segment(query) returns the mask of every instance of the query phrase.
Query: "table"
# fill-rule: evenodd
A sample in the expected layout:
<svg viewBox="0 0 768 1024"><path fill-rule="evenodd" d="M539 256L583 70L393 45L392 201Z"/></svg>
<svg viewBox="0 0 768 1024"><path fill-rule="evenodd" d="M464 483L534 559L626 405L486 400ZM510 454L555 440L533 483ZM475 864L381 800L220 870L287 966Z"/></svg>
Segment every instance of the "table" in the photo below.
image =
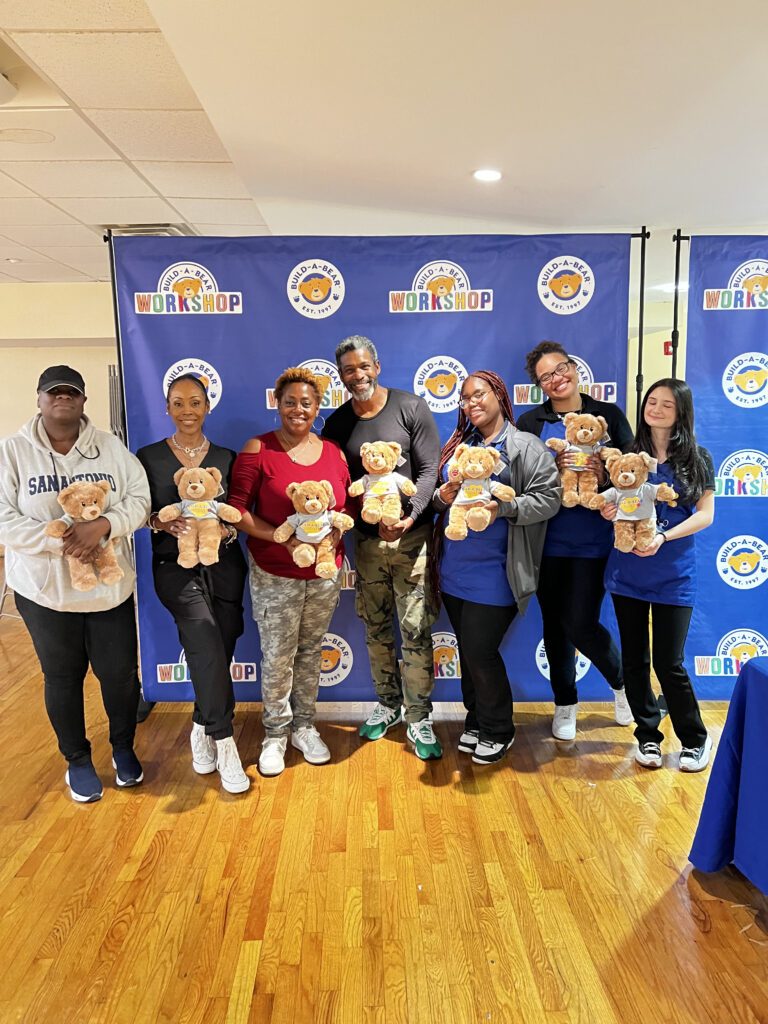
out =
<svg viewBox="0 0 768 1024"><path fill-rule="evenodd" d="M706 872L718 871L731 862L763 892L768 893L768 743L768 657L753 658L743 665L736 682L723 732L713 765L698 826L689 858L695 867Z"/></svg>

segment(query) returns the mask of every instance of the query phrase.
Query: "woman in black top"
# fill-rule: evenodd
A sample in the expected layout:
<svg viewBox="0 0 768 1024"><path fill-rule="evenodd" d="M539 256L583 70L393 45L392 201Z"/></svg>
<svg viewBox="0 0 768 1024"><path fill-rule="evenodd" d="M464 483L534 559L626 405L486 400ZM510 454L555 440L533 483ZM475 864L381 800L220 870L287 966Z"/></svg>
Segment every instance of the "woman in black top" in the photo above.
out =
<svg viewBox="0 0 768 1024"><path fill-rule="evenodd" d="M137 451L149 481L153 511L148 524L153 531L153 574L157 596L174 617L185 654L195 697L191 742L194 771L204 775L218 769L224 790L235 793L246 791L251 783L244 772L233 736L234 693L230 668L237 638L244 632L242 593L247 570L234 528L223 526L218 563L186 569L179 565L177 539L188 527L182 518L163 524L156 515L161 507L179 501L174 475L180 468L217 468L221 471L224 502L235 452L208 442L203 433L204 418L210 410L206 388L196 376L183 375L170 384L166 407L176 429L171 436Z"/></svg>

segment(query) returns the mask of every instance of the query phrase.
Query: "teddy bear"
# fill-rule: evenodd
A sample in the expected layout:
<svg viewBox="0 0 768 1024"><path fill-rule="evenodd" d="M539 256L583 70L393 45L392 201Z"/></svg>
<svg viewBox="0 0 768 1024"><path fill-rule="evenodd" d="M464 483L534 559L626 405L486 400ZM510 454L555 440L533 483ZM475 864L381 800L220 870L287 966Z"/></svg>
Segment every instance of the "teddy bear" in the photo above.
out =
<svg viewBox="0 0 768 1024"><path fill-rule="evenodd" d="M360 449L360 454L366 474L359 480L352 483L348 490L349 495L353 497L363 495L363 502L361 514L363 520L371 524L382 523L387 526L393 526L401 520L403 512L400 497L400 492L409 497L415 495L417 490L413 482L394 470L400 459L402 448L397 442L365 442Z"/></svg>
<svg viewBox="0 0 768 1024"><path fill-rule="evenodd" d="M238 523L242 517L240 512L232 506L215 500L221 489L222 474L216 467L206 468L200 467L188 469L182 468L175 473L173 478L181 500L177 503L165 506L158 511L158 519L163 522L168 522L181 518L186 519L189 527L186 533L178 537L178 564L185 568L192 568L198 564L209 565L219 562L220 520L230 523Z"/></svg>
<svg viewBox="0 0 768 1024"><path fill-rule="evenodd" d="M461 444L456 449L446 471L448 482L459 482L461 486L450 508L445 535L448 539L456 541L466 539L469 528L476 532L485 531L491 520L491 514L486 505L494 498L504 501L512 501L516 495L512 488L491 479L491 475L500 473L504 465L496 448Z"/></svg>
<svg viewBox="0 0 768 1024"><path fill-rule="evenodd" d="M618 449L602 446L607 432L607 423L603 416L572 412L566 414L563 420L565 427L565 438L549 438L545 445L558 454L565 452L573 456L574 464L560 471L563 490L561 502L564 507L570 508L579 504L588 509L601 509L605 503L604 497L597 493L598 483L597 474L588 467L588 458L593 455L605 461L612 455L621 455Z"/></svg>
<svg viewBox="0 0 768 1024"><path fill-rule="evenodd" d="M582 275L575 273L561 273L549 281L549 288L560 298L565 299L573 297L577 292L582 283L583 279Z"/></svg>
<svg viewBox="0 0 768 1024"><path fill-rule="evenodd" d="M303 568L315 565L315 575L325 579L334 579L337 574L335 546L331 534L333 527L343 533L354 526L354 520L346 514L332 511L332 507L335 503L332 484L326 480L291 483L285 492L293 504L295 513L274 530L274 541L281 544L294 535L301 543L295 547L292 554L294 563Z"/></svg>
<svg viewBox="0 0 768 1024"><path fill-rule="evenodd" d="M65 512L62 517L46 525L45 532L49 537L61 538L68 528L75 523L91 522L102 515L110 485L105 479L94 482L76 481L70 484L59 493L57 500ZM90 591L100 582L108 586L117 583L125 575L118 564L112 538L102 540L99 554L91 564L72 556L66 556L73 588L79 591Z"/></svg>
<svg viewBox="0 0 768 1024"><path fill-rule="evenodd" d="M655 470L656 460L644 452L610 455L605 462L613 486L602 493L605 502L616 502L618 510L614 523L615 538L614 547L623 552L629 552L636 548L641 551L648 549L656 534L656 520L655 501L666 501L671 507L675 507L678 493L666 483L652 484L647 482L648 472Z"/></svg>

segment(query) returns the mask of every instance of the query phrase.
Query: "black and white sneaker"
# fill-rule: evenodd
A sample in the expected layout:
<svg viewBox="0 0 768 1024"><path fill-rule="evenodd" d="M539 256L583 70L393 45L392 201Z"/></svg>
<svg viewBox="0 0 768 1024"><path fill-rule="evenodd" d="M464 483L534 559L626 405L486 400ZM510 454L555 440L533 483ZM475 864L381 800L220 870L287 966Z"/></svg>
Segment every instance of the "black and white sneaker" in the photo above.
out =
<svg viewBox="0 0 768 1024"><path fill-rule="evenodd" d="M679 763L679 767L681 771L690 772L696 772L701 771L706 768L709 762L712 745L711 737L708 735L703 745L697 748L689 748L683 747L680 754Z"/></svg>
<svg viewBox="0 0 768 1024"><path fill-rule="evenodd" d="M514 737L505 742L483 741L479 740L472 754L472 761L481 764L493 763L502 759L510 748L514 741Z"/></svg>
<svg viewBox="0 0 768 1024"><path fill-rule="evenodd" d="M647 742L639 744L635 756L635 760L641 765L648 768L660 768L662 765L662 757L660 745L653 742Z"/></svg>
<svg viewBox="0 0 768 1024"><path fill-rule="evenodd" d="M473 754L479 741L479 734L478 730L472 729L465 729L458 741L458 750L464 753Z"/></svg>

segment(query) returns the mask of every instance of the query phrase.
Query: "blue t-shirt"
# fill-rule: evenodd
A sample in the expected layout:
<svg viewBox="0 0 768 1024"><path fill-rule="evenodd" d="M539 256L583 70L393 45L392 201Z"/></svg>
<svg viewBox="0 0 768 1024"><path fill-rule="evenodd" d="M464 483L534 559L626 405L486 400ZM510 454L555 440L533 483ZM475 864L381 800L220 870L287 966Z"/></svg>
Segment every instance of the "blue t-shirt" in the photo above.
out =
<svg viewBox="0 0 768 1024"><path fill-rule="evenodd" d="M507 578L506 567L509 525L506 518L499 517L480 533L469 530L466 540L456 541L443 537L443 551L440 569L441 589L446 594L476 603L497 606L515 605L515 599ZM501 432L489 445L497 449L505 467L495 478L503 484L510 485L509 462L506 449L507 423ZM479 432L474 432L464 442L473 446L486 444ZM447 465L443 470L443 480L447 480Z"/></svg>
<svg viewBox="0 0 768 1024"><path fill-rule="evenodd" d="M543 556L579 558L608 558L613 542L613 528L611 523L603 519L599 512L579 505L570 508L561 507L554 517L548 520ZM565 423L561 420L554 422L545 422L540 436L543 444L550 438L565 439ZM552 452L553 458L558 453Z"/></svg>
<svg viewBox="0 0 768 1024"><path fill-rule="evenodd" d="M695 534L685 537L664 542L655 555L644 558L612 548L605 572L605 587L608 592L653 603L693 607L696 590ZM656 504L657 530L663 533L689 518L696 510L696 505L679 503L671 508L665 501ZM680 494L683 489L669 464L664 462L648 477L649 483L666 483ZM698 452L708 465L707 489L714 489L714 472L710 452L700 447Z"/></svg>

